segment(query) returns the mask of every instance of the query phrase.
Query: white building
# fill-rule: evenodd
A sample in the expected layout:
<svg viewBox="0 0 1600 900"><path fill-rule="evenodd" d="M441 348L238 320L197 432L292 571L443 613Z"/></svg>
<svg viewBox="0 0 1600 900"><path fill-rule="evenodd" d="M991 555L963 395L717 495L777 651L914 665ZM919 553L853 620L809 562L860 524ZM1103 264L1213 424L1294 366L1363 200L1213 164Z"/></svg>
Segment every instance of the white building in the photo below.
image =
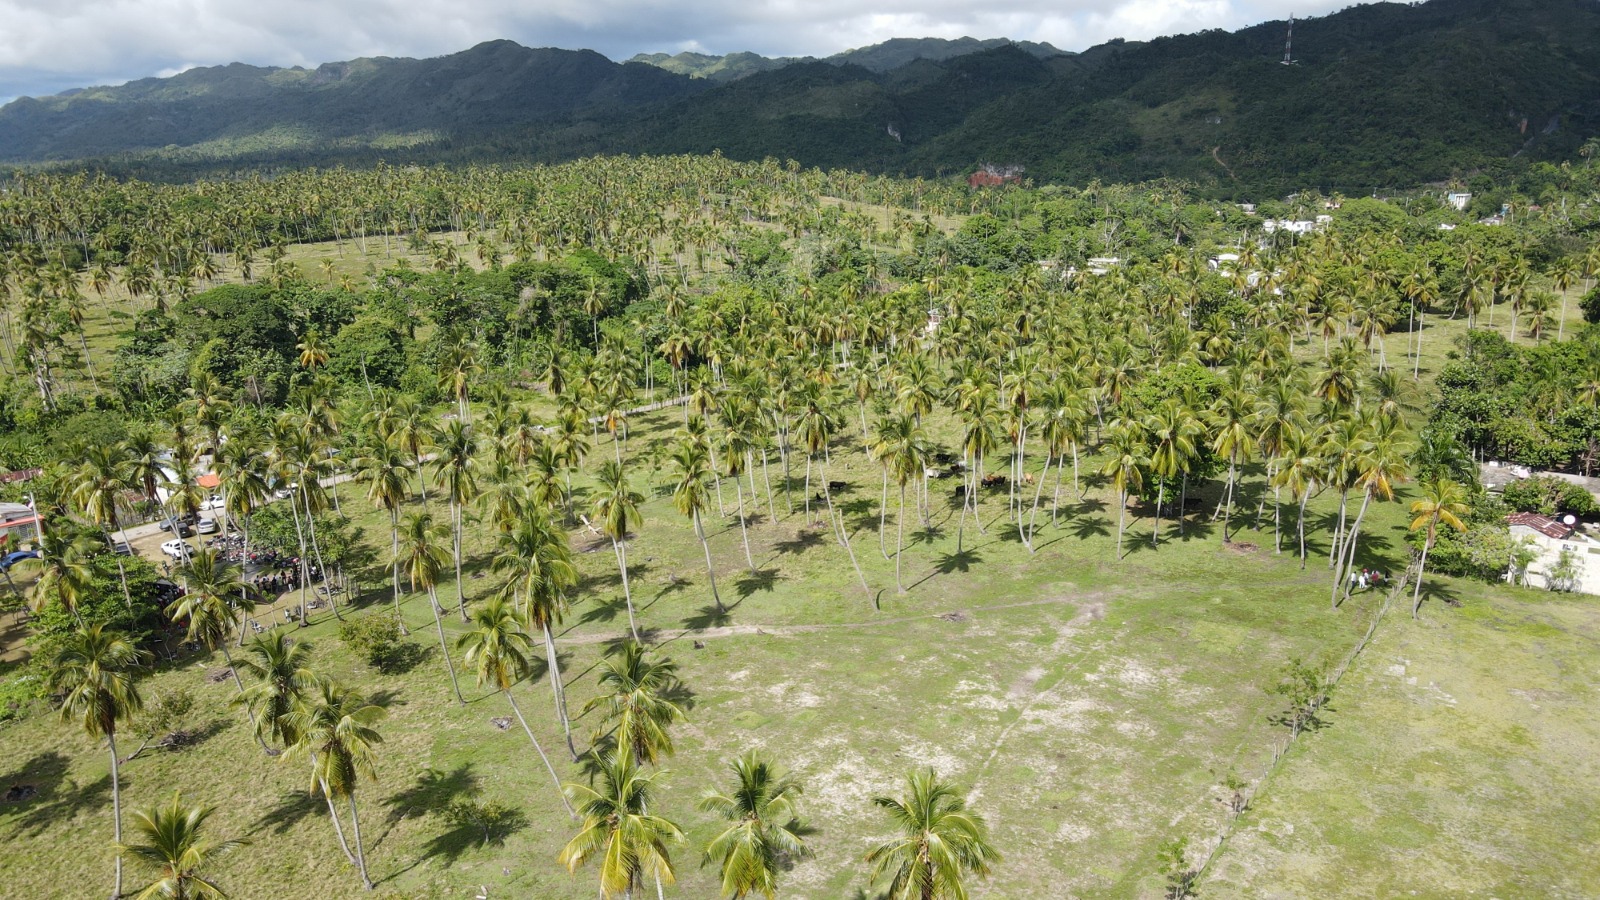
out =
<svg viewBox="0 0 1600 900"><path fill-rule="evenodd" d="M1454 192L1446 194L1446 204L1459 211L1465 211L1470 203L1472 197L1472 193L1462 192Z"/></svg>
<svg viewBox="0 0 1600 900"><path fill-rule="evenodd" d="M1317 230L1318 224L1315 220L1268 219L1263 222L1263 231L1269 234L1281 231L1293 234L1308 234Z"/></svg>
<svg viewBox="0 0 1600 900"><path fill-rule="evenodd" d="M1564 567L1567 571L1564 579L1566 588L1581 593L1600 595L1600 541L1592 540L1572 525L1539 514L1518 512L1507 517L1510 534L1515 539L1524 539L1537 550L1539 555L1529 566L1524 577L1524 583L1533 587L1550 588L1552 579L1559 576Z"/></svg>

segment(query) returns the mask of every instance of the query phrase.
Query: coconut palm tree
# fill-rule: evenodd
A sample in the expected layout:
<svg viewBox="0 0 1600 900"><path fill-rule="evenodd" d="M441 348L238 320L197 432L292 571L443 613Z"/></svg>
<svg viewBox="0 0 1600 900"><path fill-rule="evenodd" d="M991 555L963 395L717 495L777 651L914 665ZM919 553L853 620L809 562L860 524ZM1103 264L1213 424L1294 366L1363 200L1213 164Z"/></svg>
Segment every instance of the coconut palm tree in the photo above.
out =
<svg viewBox="0 0 1600 900"><path fill-rule="evenodd" d="M442 607L438 604L436 586L449 556L443 545L449 538L448 528L433 522L431 514L424 512L408 516L405 522L397 556L408 577L412 591L422 588L428 595L435 620L442 652L453 690L460 704L466 704L460 691L442 624Z"/></svg>
<svg viewBox="0 0 1600 900"><path fill-rule="evenodd" d="M707 791L697 803L697 809L714 814L729 824L705 846L704 861L720 865L723 897L740 900L758 893L771 900L776 896L778 873L784 864L811 855L800 834L796 799L803 793L802 786L753 750L728 764L737 778L730 794Z"/></svg>
<svg viewBox="0 0 1600 900"><path fill-rule="evenodd" d="M627 535L643 523L639 507L645 498L630 487L623 465L615 460L608 460L602 465L599 475L599 491L595 499L594 512L602 530L612 542L620 572L631 633L634 640L640 640L632 601L626 555Z"/></svg>
<svg viewBox="0 0 1600 900"><path fill-rule="evenodd" d="M1144 467L1149 463L1144 454L1143 441L1134 425L1126 422L1115 422L1108 431L1107 441L1109 456L1100 473L1110 477L1117 494L1119 505L1117 556L1121 560L1127 505L1130 493L1139 489L1143 483Z"/></svg>
<svg viewBox="0 0 1600 900"><path fill-rule="evenodd" d="M198 642L210 649L220 649L240 696L246 693L228 647L232 633L243 630L243 621L256 606L250 587L242 580L240 568L229 563L213 549L205 548L194 552L182 566L186 588L185 593L167 607L166 613L175 622L188 621L187 640ZM264 751L271 753L254 719L254 711L246 706L252 730Z"/></svg>
<svg viewBox="0 0 1600 900"><path fill-rule="evenodd" d="M1417 574L1413 597L1413 619L1418 617L1421 601L1420 593L1428 554L1436 539L1437 528L1441 523L1459 532L1466 532L1464 517L1470 513L1467 489L1462 485L1445 477L1437 477L1422 484L1423 496L1412 503L1410 509L1413 519L1409 526L1411 531L1427 529Z"/></svg>
<svg viewBox="0 0 1600 900"><path fill-rule="evenodd" d="M406 479L410 469L402 450L387 441L376 440L354 462L356 480L367 485L367 499L388 513L391 526L392 550L391 557L392 597L396 620L402 635L408 634L400 608L400 554L399 550L400 530L399 511L407 496Z"/></svg>
<svg viewBox="0 0 1600 900"><path fill-rule="evenodd" d="M964 797L929 770L908 775L907 792L902 798L875 797L873 803L887 811L899 834L872 849L866 856L874 883L888 874L886 900L966 900L965 877L970 874L987 877L993 864L1001 859L999 852L989 843L985 819L967 809Z"/></svg>
<svg viewBox="0 0 1600 900"><path fill-rule="evenodd" d="M330 680L323 680L316 684L290 714L290 728L297 738L286 753L290 759L309 758L312 777L310 792L315 797L320 791L331 802L336 799L346 800L350 811L356 848L356 859L366 890L372 890L374 886L368 874L359 824L357 789L361 776L376 782L376 747L383 739L374 726L387 712L381 707L370 703L361 695Z"/></svg>
<svg viewBox="0 0 1600 900"><path fill-rule="evenodd" d="M663 771L645 774L625 748L621 748L600 758L595 787L568 783L566 794L577 805L582 817L579 833L561 850L558 860L572 873L592 859L598 859L600 897L604 900L618 897L630 899L648 876L668 885L675 881L668 843L682 843L685 836L675 823L647 811Z"/></svg>
<svg viewBox="0 0 1600 900"><path fill-rule="evenodd" d="M1336 565L1331 604L1336 609L1339 603L1341 587L1347 600L1350 592L1347 576L1353 569L1361 524L1372 499L1393 500L1395 485L1405 480L1409 472L1409 456L1414 447L1399 430L1374 429L1372 439L1362 454L1354 461L1357 473L1354 485L1363 488L1363 501L1357 516L1341 546L1342 561Z"/></svg>
<svg viewBox="0 0 1600 900"><path fill-rule="evenodd" d="M109 543L121 528L116 503L128 485L128 460L125 446L120 444L99 444L85 448L83 461L74 473L72 498L87 517L102 529ZM131 611L132 605L122 554L114 554L125 602Z"/></svg>
<svg viewBox="0 0 1600 900"><path fill-rule="evenodd" d="M87 596L93 576L90 559L98 550L87 537L80 535L73 536L53 531L41 531L38 542L38 558L23 561L19 564L40 571L31 592L31 607L38 612L52 605L59 605L69 611L80 626L84 623L78 609L78 603Z"/></svg>
<svg viewBox="0 0 1600 900"><path fill-rule="evenodd" d="M931 447L920 424L913 413L890 415L880 422L873 448L873 455L884 465L887 475L895 481L899 489L899 508L897 518L896 583L899 594L905 593L901 575L901 558L903 554L903 527L905 519L905 502L906 486L913 477L922 477L931 454Z"/></svg>
<svg viewBox="0 0 1600 900"><path fill-rule="evenodd" d="M503 694L550 774L569 816L576 819L576 815L563 793L559 778L545 752L523 716L512 692L514 684L528 676L532 668L529 656L531 641L512 602L505 595L495 595L474 612L471 629L457 638L457 646L465 651L464 663L474 669L478 685L491 684Z"/></svg>
<svg viewBox="0 0 1600 900"><path fill-rule="evenodd" d="M1152 533L1152 547L1157 547L1166 487L1168 482L1187 475L1191 462L1197 452L1196 440L1203 434L1203 427L1191 411L1178 399L1172 398L1163 402L1146 418L1144 426L1151 446L1150 465L1152 473L1158 480L1158 493L1155 509L1155 523ZM1180 522L1184 512L1180 509L1179 514Z"/></svg>
<svg viewBox="0 0 1600 900"><path fill-rule="evenodd" d="M1241 386L1235 385L1223 390L1210 409L1211 423L1215 431L1211 444L1213 451L1229 460L1229 472L1221 505L1224 511L1223 542L1227 543L1231 538L1230 531L1231 513L1240 464L1250 456L1255 446L1254 425L1257 414L1253 397Z"/></svg>
<svg viewBox="0 0 1600 900"><path fill-rule="evenodd" d="M678 471L678 482L673 491L674 504L680 513L691 518L696 534L703 548L710 587L718 615L726 612L717 589L709 545L702 523L702 514L709 504L709 466L708 451L703 443L686 437L673 452L672 459Z"/></svg>
<svg viewBox="0 0 1600 900"><path fill-rule="evenodd" d="M290 728L290 713L307 688L315 683L316 678L307 665L313 647L309 641L291 639L286 631L274 631L258 636L245 646L245 655L234 665L256 680L234 702L247 705L256 717L254 721L258 737L276 742L286 747L294 742L295 737Z"/></svg>
<svg viewBox="0 0 1600 900"><path fill-rule="evenodd" d="M93 738L105 738L109 750L114 831L114 842L122 844L119 762L116 745L117 722L127 720L142 709L142 701L134 680L134 672L147 656L126 636L97 624L70 633L54 657L50 684L52 690L61 696L59 711L63 723L77 722ZM112 899L122 897L123 858L119 853L115 860L115 883Z"/></svg>
<svg viewBox="0 0 1600 900"><path fill-rule="evenodd" d="M669 658L651 659L648 650L639 642L629 640L618 645L608 652L597 680L600 687L608 692L594 698L585 707L585 713L598 709L603 711L605 722L615 722L615 738L618 746L626 749L632 759L649 764L659 764L661 758L672 754L674 748L667 728L684 717L684 710L666 696L676 683L676 664Z"/></svg>
<svg viewBox="0 0 1600 900"><path fill-rule="evenodd" d="M475 475L476 465L477 441L471 429L460 418L449 422L439 433L436 458L434 464L439 484L443 485L449 502L452 526L452 547L460 612L463 622L468 621L464 582L462 575L463 508L478 495Z"/></svg>
<svg viewBox="0 0 1600 900"><path fill-rule="evenodd" d="M1301 565L1304 570L1306 559L1305 534L1305 510L1310 497L1326 464L1320 455L1317 438L1305 428L1291 427L1284 432L1279 455L1275 461L1272 483L1275 490L1287 487L1297 504L1296 527Z"/></svg>
<svg viewBox="0 0 1600 900"><path fill-rule="evenodd" d="M175 791L169 803L133 813L134 829L144 839L137 843L119 845L119 852L157 874L156 880L138 890L135 900L156 900L163 897L172 900L227 900L227 893L201 873L207 865L249 843L245 840L216 841L205 839L202 834L205 823L214 812L214 807L183 805L180 793Z"/></svg>
<svg viewBox="0 0 1600 900"><path fill-rule="evenodd" d="M568 608L565 592L577 583L578 575L566 536L543 509L531 504L525 506L517 522L511 530L500 534L497 554L492 564L492 570L507 573L501 592L512 599L520 615L543 634L557 713L566 735L570 753L576 759L578 755L573 744L553 629L559 624Z"/></svg>

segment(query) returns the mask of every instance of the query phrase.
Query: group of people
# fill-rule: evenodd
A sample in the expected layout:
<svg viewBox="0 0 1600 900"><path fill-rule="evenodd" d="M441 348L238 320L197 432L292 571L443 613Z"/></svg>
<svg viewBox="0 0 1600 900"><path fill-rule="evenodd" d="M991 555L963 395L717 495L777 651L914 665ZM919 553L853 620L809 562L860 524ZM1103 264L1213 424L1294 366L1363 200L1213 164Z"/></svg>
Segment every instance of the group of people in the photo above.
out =
<svg viewBox="0 0 1600 900"><path fill-rule="evenodd" d="M265 595L271 596L299 588L301 574L298 557L284 561L288 568L268 574L253 576L247 579L252 588ZM309 577L312 583L320 578L320 573L314 565L309 567Z"/></svg>
<svg viewBox="0 0 1600 900"><path fill-rule="evenodd" d="M1363 590L1380 587L1386 580L1386 576L1378 570L1362 568L1359 572L1352 570L1349 576L1351 587Z"/></svg>

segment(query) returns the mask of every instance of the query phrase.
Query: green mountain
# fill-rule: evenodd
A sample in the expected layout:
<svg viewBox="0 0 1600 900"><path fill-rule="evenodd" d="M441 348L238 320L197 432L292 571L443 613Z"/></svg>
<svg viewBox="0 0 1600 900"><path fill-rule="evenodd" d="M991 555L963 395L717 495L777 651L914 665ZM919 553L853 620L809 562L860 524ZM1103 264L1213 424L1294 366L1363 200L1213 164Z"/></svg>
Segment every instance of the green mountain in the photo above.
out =
<svg viewBox="0 0 1600 900"><path fill-rule="evenodd" d="M242 64L193 69L172 77L144 79L117 87L88 89L40 99L21 98L0 109L0 161L74 159L172 147L195 148L217 157L314 147L395 148L528 123L613 118L637 107L657 105L700 92L706 85L648 65L619 65L594 52L526 48L509 41L493 41L435 60L375 58L325 64L314 69L261 68Z"/></svg>
<svg viewBox="0 0 1600 900"><path fill-rule="evenodd" d="M1017 41L1001 38L980 40L969 37L957 39L921 38L895 38L876 45L844 51L820 60L834 65L856 65L874 72L888 72L919 60L942 60L1010 45L1043 59L1068 54L1046 43ZM771 58L748 52L739 52L718 56L685 51L675 55L661 53L636 55L628 61L654 65L676 73L718 82L725 82L799 63L819 61L811 57L785 57Z"/></svg>
<svg viewBox="0 0 1600 900"><path fill-rule="evenodd" d="M673 57L618 65L588 51L532 50L501 41L435 60L362 59L303 71L227 66L38 100L18 100L0 110L0 161L112 157L115 171L173 178L196 166L451 161L556 160L594 153L722 152L737 158L793 158L804 164L925 175L968 173L981 162L1020 167L1039 181L1186 179L1218 194L1285 193L1304 186L1355 194L1566 157L1600 131L1600 4L1592 0L1433 0L1416 4L1377 3L1295 23L1294 65L1282 65L1285 22L1136 42L1115 41L1072 55L1006 42L984 49L962 41L893 41L828 60L765 60L757 56Z"/></svg>

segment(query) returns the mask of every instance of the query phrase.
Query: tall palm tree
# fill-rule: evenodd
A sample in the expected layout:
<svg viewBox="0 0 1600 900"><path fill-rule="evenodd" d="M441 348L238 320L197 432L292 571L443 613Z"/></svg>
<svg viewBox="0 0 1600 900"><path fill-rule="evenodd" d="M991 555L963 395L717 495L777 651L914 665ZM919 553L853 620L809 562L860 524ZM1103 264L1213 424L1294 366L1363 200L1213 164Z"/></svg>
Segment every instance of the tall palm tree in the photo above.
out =
<svg viewBox="0 0 1600 900"><path fill-rule="evenodd" d="M249 844L247 840L214 841L203 838L202 829L214 811L213 807L183 805L180 793L175 791L169 803L133 813L134 827L144 840L133 844L119 845L119 854L131 857L157 875L157 879L139 890L135 900L156 900L163 897L172 900L226 900L227 895L217 884L201 874L201 870L217 859Z"/></svg>
<svg viewBox="0 0 1600 900"><path fill-rule="evenodd" d="M887 811L898 832L896 837L871 849L865 860L872 865L872 881L890 875L886 900L965 900L967 894L963 879L969 874L988 876L992 865L1000 860L1000 853L989 843L985 819L967 809L965 800L953 787L940 780L932 770L911 773L907 779L907 793L901 798L875 797L873 803Z"/></svg>
<svg viewBox="0 0 1600 900"><path fill-rule="evenodd" d="M476 465L477 441L471 429L461 419L450 421L440 432L434 464L439 481L444 487L449 503L452 522L452 547L460 612L463 622L468 621L468 616L462 570L463 507L477 496L477 488L475 475Z"/></svg>
<svg viewBox="0 0 1600 900"><path fill-rule="evenodd" d="M450 557L442 545L449 539L448 528L434 523L431 514L424 512L407 516L403 530L403 537L398 552L398 557L408 577L412 591L422 588L428 595L435 620L441 648L453 690L460 704L465 704L457 679L442 624L442 610L437 599L436 584Z"/></svg>
<svg viewBox="0 0 1600 900"><path fill-rule="evenodd" d="M620 897L630 900L647 876L661 883L673 884L674 878L668 843L683 843L684 835L675 823L647 811L663 771L645 774L624 747L600 758L596 787L568 783L566 793L577 804L582 817L579 833L561 850L558 860L572 873L592 859L600 860L599 884L601 900Z"/></svg>
<svg viewBox="0 0 1600 900"><path fill-rule="evenodd" d="M98 444L85 449L83 461L74 474L73 500L90 520L102 527L109 543L115 533L121 530L116 502L127 487L129 466L125 446L120 444ZM132 609L131 597L122 555L114 553L125 603Z"/></svg>
<svg viewBox="0 0 1600 900"><path fill-rule="evenodd" d="M348 801L356 847L356 858L366 890L372 890L374 886L368 874L359 824L359 813L356 796L360 777L376 781L376 748L383 740L374 725L387 713L384 709L367 701L363 696L330 680L322 680L290 714L291 728L296 737L287 754L290 758L310 757L312 779L310 791L314 797L320 790L329 800L342 799Z"/></svg>
<svg viewBox="0 0 1600 900"><path fill-rule="evenodd" d="M1462 485L1445 477L1436 477L1423 483L1423 497L1412 503L1410 509L1413 519L1409 526L1411 531L1426 528L1426 534L1417 574L1413 597L1413 619L1418 617L1421 601L1420 593L1428 554L1436 539L1437 528L1441 523L1459 532L1466 532L1464 517L1470 513L1467 489Z"/></svg>
<svg viewBox="0 0 1600 900"><path fill-rule="evenodd" d="M316 678L308 666L313 645L308 641L291 639L286 631L274 631L258 636L246 645L245 654L235 665L256 681L234 701L248 705L255 715L255 727L260 738L277 742L286 747L294 742L295 737L290 728L290 713L307 688L315 684Z"/></svg>
<svg viewBox="0 0 1600 900"><path fill-rule="evenodd" d="M1145 427L1151 447L1150 466L1152 473L1158 480L1158 493L1155 509L1156 520L1152 533L1152 546L1157 547L1166 487L1168 482L1186 475L1197 450L1195 441L1204 433L1201 423L1180 400L1173 398L1164 402L1146 418ZM1180 509L1178 515L1181 523L1184 512Z"/></svg>
<svg viewBox="0 0 1600 900"><path fill-rule="evenodd" d="M187 639L213 649L221 648L229 672L241 697L246 692L227 646L234 631L243 631L243 621L256 604L249 586L242 580L240 568L229 563L212 548L195 551L182 566L187 591L167 608L167 615L175 622L188 621ZM254 711L246 706L252 730L264 751L271 753L254 719Z"/></svg>
<svg viewBox="0 0 1600 900"><path fill-rule="evenodd" d="M626 749L632 759L649 764L659 764L661 758L672 754L674 748L667 728L684 717L683 709L666 697L676 682L676 664L669 658L651 659L648 650L639 642L629 640L614 647L601 664L598 685L607 692L589 701L584 711L603 710L606 722L615 722L615 738L618 746Z"/></svg>
<svg viewBox="0 0 1600 900"><path fill-rule="evenodd" d="M565 592L577 583L578 576L566 535L540 507L526 505L514 528L499 535L499 551L492 565L494 571L507 573L501 592L511 597L518 611L531 626L540 629L544 639L556 709L566 735L570 753L576 759L578 755L573 744L553 628L559 624L568 608Z"/></svg>
<svg viewBox="0 0 1600 900"><path fill-rule="evenodd" d="M672 458L678 472L678 482L673 491L674 504L680 513L691 518L697 537L702 545L714 604L719 615L726 612L716 586L715 574L707 538L702 523L702 513L709 505L709 462L707 449L701 442L686 438L673 451Z"/></svg>
<svg viewBox="0 0 1600 900"><path fill-rule="evenodd" d="M635 641L640 640L632 601L626 555L627 535L641 525L643 519L638 507L646 498L631 488L622 463L609 459L601 468L599 475L599 491L595 499L594 511L602 530L612 542L624 590L631 634Z"/></svg>
<svg viewBox="0 0 1600 900"><path fill-rule="evenodd" d="M1110 477L1117 494L1119 505L1117 556L1121 560L1127 506L1130 493L1142 487L1144 468L1149 462L1145 456L1142 438L1132 424L1124 422L1116 422L1108 429L1107 442L1110 451L1108 459L1101 470L1101 474Z"/></svg>
<svg viewBox="0 0 1600 900"><path fill-rule="evenodd" d="M531 670L530 652L531 641L512 603L503 595L495 595L474 612L471 629L457 638L457 646L465 651L465 663L474 669L478 685L491 684L503 694L550 774L569 816L575 819L576 815L563 793L559 777L517 705L512 689L515 683L527 677Z"/></svg>
<svg viewBox="0 0 1600 900"><path fill-rule="evenodd" d="M1224 389L1210 409L1214 433L1212 449L1229 460L1229 471L1223 499L1224 513L1223 542L1227 543L1231 538L1229 528L1239 465L1255 450L1254 424L1257 413L1253 399L1243 387L1235 386Z"/></svg>
<svg viewBox="0 0 1600 900"><path fill-rule="evenodd" d="M888 416L882 420L873 447L873 455L884 465L887 476L895 480L899 490L899 508L897 519L896 583L899 594L905 594L901 573L901 558L903 554L903 528L905 517L906 486L913 477L922 477L928 460L931 455L931 449L922 427L912 412Z"/></svg>
<svg viewBox="0 0 1600 900"><path fill-rule="evenodd" d="M715 814L729 825L707 843L704 854L706 863L716 862L722 871L722 897L740 900L758 893L771 900L776 896L778 872L786 862L803 859L811 853L800 835L796 800L803 792L801 785L753 750L729 763L737 779L729 795L708 790L697 803L697 809Z"/></svg>
<svg viewBox="0 0 1600 900"><path fill-rule="evenodd" d="M387 441L377 440L372 443L362 455L355 460L355 479L367 485L367 499L388 513L391 526L392 548L391 558L392 598L396 620L402 635L409 634L404 622L400 606L400 555L399 550L400 530L399 511L406 498L406 480L409 470L403 451Z"/></svg>
<svg viewBox="0 0 1600 900"><path fill-rule="evenodd" d="M1318 441L1307 429L1292 427L1284 432L1279 455L1276 460L1272 482L1275 490L1287 487L1297 504L1297 519L1296 523L1301 569L1306 565L1305 528L1305 512L1307 504L1325 464L1318 451Z"/></svg>
<svg viewBox="0 0 1600 900"><path fill-rule="evenodd" d="M1363 501L1357 516L1341 548L1343 558L1341 564L1336 565L1331 604L1336 609L1340 601L1339 593L1342 587L1346 600L1351 590L1346 577L1353 569L1361 525L1371 501L1375 496L1385 501L1394 499L1394 486L1407 478L1409 470L1409 455L1414 446L1397 430L1377 430L1367 450L1355 461L1358 473L1355 484L1363 489Z"/></svg>
<svg viewBox="0 0 1600 900"><path fill-rule="evenodd" d="M78 603L88 595L93 575L90 559L98 549L83 535L72 536L52 530L41 531L38 542L38 558L23 560L21 564L38 570L39 574L31 591L31 606L37 612L51 605L59 605L68 610L81 627L83 621L78 609Z"/></svg>
<svg viewBox="0 0 1600 900"><path fill-rule="evenodd" d="M115 843L122 843L119 762L116 746L117 722L127 720L142 709L142 701L134 680L134 672L147 656L125 636L96 624L70 633L54 657L50 682L52 690L61 696L59 711L63 722L78 722L91 737L106 739L109 751ZM115 886L111 897L115 900L122 895L123 857L119 853L115 860Z"/></svg>

